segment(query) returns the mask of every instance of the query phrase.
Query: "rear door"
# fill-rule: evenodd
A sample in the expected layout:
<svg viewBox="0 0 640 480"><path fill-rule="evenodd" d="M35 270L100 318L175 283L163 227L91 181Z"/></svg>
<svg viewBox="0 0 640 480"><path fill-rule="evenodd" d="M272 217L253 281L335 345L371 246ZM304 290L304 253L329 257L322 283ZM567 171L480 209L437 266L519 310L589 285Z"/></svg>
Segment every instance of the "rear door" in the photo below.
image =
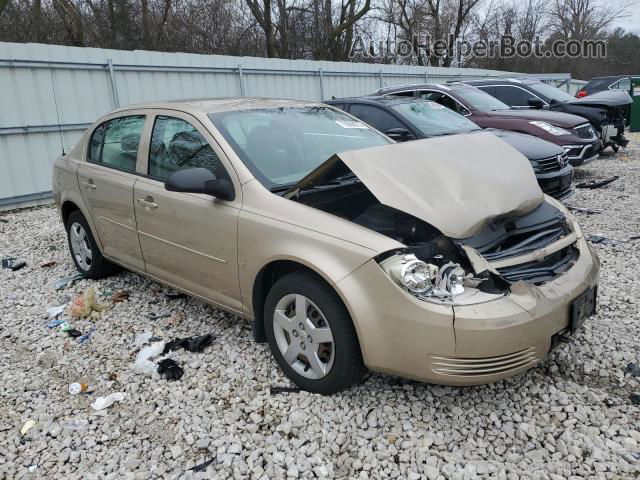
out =
<svg viewBox="0 0 640 480"><path fill-rule="evenodd" d="M215 141L204 127L196 118L184 113L169 110L155 112L151 129L149 145L145 145L144 159L141 164L141 177L135 185L133 198L140 244L146 265L146 272L150 275L214 303L238 311L242 310L238 277L237 248L237 220L241 203L241 192L239 182L230 164ZM218 178L227 178L234 184L236 196L233 201L221 201L207 195L166 191L164 181L172 172L193 167L202 167L208 169Z"/></svg>
<svg viewBox="0 0 640 480"><path fill-rule="evenodd" d="M141 137L147 116L142 112L127 112L127 114L109 119L97 127L92 133L86 152L86 162L81 163L77 172L80 189L84 200L88 207L102 245L104 255L131 268L144 271L144 263L138 239L133 201L133 189L138 177L136 170Z"/></svg>

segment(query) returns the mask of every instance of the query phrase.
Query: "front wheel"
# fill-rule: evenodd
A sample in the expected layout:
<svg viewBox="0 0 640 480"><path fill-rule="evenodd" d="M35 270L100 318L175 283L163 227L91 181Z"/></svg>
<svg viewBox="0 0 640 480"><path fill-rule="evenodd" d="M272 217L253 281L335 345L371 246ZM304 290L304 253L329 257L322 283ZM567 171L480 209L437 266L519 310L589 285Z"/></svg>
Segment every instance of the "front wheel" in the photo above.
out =
<svg viewBox="0 0 640 480"><path fill-rule="evenodd" d="M365 371L358 340L350 315L334 290L320 278L313 274L305 272L295 272L278 280L267 295L264 312L266 336L273 355L287 376L300 387L313 393L330 394L345 389L357 382Z"/></svg>
<svg viewBox="0 0 640 480"><path fill-rule="evenodd" d="M96 243L89 226L85 218L80 211L73 211L67 220L66 226L69 248L75 265L77 269L85 278L96 279L105 277L117 272L118 267L103 257Z"/></svg>

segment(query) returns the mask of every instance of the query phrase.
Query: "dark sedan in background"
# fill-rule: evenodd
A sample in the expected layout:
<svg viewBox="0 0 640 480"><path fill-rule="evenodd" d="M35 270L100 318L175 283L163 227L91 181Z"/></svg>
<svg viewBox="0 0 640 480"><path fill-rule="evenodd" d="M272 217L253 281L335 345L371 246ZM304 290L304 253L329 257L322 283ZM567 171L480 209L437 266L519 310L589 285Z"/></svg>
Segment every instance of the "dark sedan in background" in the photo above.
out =
<svg viewBox="0 0 640 480"><path fill-rule="evenodd" d="M435 101L467 117L482 128L496 128L530 134L556 144L563 148L568 154L569 161L574 167L598 158L601 143L591 124L585 118L574 115L543 110L516 110L478 88L462 83L455 83L447 85L423 84L389 87L378 90L374 95L388 95L419 98Z"/></svg>
<svg viewBox="0 0 640 480"><path fill-rule="evenodd" d="M625 91L631 95L632 92L631 87L631 76L639 76L637 75L619 75L615 76L594 77L583 87L576 93L576 98L581 98L598 92L610 90L620 90Z"/></svg>
<svg viewBox="0 0 640 480"><path fill-rule="evenodd" d="M397 141L405 141L432 137L481 131L480 127L463 116L435 102L410 98L380 96L336 99L324 102L344 110ZM544 193L563 200L572 194L573 167L568 164L567 156L563 149L554 144L530 135L498 129L489 130L528 158L533 168L540 186Z"/></svg>
<svg viewBox="0 0 640 480"><path fill-rule="evenodd" d="M558 88L535 79L525 78L502 78L472 81L465 81L464 83L477 87L513 108L520 109L541 109L578 115L588 120L596 130L602 143L602 148L610 147L615 151L627 145L628 141L624 136L625 122L629 115L629 111L632 100L628 93L623 90L612 90L595 93L587 98L576 98Z"/></svg>

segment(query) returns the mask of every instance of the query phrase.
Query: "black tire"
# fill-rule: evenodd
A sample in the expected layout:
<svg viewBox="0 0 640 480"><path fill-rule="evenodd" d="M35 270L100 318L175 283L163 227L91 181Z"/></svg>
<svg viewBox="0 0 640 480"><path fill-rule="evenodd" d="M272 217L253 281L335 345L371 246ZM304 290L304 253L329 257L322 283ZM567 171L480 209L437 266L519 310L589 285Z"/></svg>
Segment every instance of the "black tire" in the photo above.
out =
<svg viewBox="0 0 640 480"><path fill-rule="evenodd" d="M294 272L283 277L276 282L267 294L264 309L265 332L271 351L277 362L287 376L299 387L310 392L328 395L348 388L358 382L366 371L362 358L360 347L355 329L348 311L335 291L320 277L310 272ZM311 379L304 376L295 371L286 361L278 346L274 332L274 312L279 301L289 294L298 294L303 295L313 302L322 312L332 332L335 352L333 363L330 370L323 378Z"/></svg>
<svg viewBox="0 0 640 480"><path fill-rule="evenodd" d="M68 244L69 250L73 261L77 269L84 278L93 279L103 278L112 275L118 271L119 267L105 259L102 254L96 243L91 230L83 214L78 209L69 215L65 226L67 234ZM86 268L80 264L74 253L72 245L72 235L71 231L73 224L79 224L86 234L87 245L91 252L91 263Z"/></svg>

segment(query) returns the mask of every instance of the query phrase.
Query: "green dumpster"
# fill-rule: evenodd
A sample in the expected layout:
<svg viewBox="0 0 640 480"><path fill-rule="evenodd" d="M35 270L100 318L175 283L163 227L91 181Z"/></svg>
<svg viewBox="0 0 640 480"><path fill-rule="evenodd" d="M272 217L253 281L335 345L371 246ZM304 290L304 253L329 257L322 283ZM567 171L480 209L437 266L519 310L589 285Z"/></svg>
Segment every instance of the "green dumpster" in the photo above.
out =
<svg viewBox="0 0 640 480"><path fill-rule="evenodd" d="M640 131L640 76L631 77L632 89L631 95L632 95L633 102L631 106L630 117L630 131L635 132Z"/></svg>

